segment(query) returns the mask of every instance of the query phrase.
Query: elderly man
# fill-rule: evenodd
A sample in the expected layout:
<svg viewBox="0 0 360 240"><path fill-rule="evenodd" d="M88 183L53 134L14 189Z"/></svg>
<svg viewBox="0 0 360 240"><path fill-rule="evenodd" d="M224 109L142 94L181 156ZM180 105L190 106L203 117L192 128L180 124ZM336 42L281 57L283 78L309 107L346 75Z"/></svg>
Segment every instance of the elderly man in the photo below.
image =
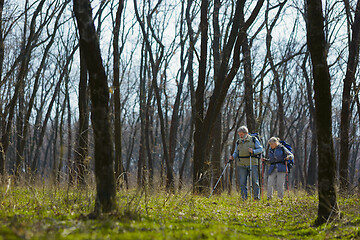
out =
<svg viewBox="0 0 360 240"><path fill-rule="evenodd" d="M260 198L259 178L258 169L259 167L257 158L250 158L263 152L263 148L258 140L255 136L250 135L247 126L241 126L238 131L239 137L240 137L236 144L236 148L232 156L230 156L230 160L236 160L236 173L241 189L241 195L244 200L248 198L247 179L250 174L251 174L252 185L253 189L254 199L259 200ZM250 159L252 160L250 164Z"/></svg>

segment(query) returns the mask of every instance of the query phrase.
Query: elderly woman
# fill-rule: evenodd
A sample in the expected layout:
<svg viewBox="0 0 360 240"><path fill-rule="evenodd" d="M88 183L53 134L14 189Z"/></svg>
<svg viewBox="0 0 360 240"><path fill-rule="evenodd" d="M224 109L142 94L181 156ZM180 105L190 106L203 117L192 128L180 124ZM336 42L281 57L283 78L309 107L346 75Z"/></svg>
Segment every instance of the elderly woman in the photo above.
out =
<svg viewBox="0 0 360 240"><path fill-rule="evenodd" d="M279 199L282 199L284 194L284 187L286 175L287 167L286 165L288 160L290 160L294 158L293 154L285 147L280 143L280 139L275 137L271 137L268 142L270 146L269 153L269 159L270 165L268 173L269 174L268 181L268 185L267 198L270 199L272 198L273 188L276 184Z"/></svg>

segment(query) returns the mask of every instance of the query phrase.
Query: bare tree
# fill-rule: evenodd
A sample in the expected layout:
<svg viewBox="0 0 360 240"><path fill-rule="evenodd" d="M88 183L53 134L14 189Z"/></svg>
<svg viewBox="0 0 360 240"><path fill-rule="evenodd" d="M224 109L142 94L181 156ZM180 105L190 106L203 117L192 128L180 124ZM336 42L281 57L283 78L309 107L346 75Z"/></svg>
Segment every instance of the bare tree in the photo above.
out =
<svg viewBox="0 0 360 240"><path fill-rule="evenodd" d="M94 132L95 148L95 172L97 193L96 195L95 214L110 212L114 210L116 206L116 187L113 164L114 163L112 138L110 132L109 109L109 89L107 85L107 80L102 61L98 39L93 21L91 5L89 0L74 0L74 11L80 35L80 44L84 51L85 60L89 74L89 82L91 101L91 118Z"/></svg>
<svg viewBox="0 0 360 240"><path fill-rule="evenodd" d="M319 225L325 223L330 216L335 216L338 211L337 202L337 196L335 188L336 166L332 135L332 110L331 103L332 101L330 89L330 78L329 69L327 61L326 46L324 31L324 20L322 10L322 0L306 0L307 16L307 41L313 67L313 71L315 98L316 124L317 129L318 151L319 166L318 171L318 188L319 200L318 217L315 224Z"/></svg>
<svg viewBox="0 0 360 240"><path fill-rule="evenodd" d="M264 1L262 0L258 1L248 20L241 25L241 11L245 6L245 1L241 0L236 2L236 9L232 21L232 25L230 33L223 50L221 64L219 70L219 74L216 78L219 84L215 84L214 90L209 102L206 114L204 114L204 106L205 76L202 67L206 67L206 62L202 64L203 58L206 58L207 51L203 49L200 56L199 73L198 85L195 96L196 100L195 105L196 112L195 119L194 148L194 169L193 176L194 192L203 192L208 186L209 178L209 174L208 170L209 166L208 156L209 144L209 137L214 125L216 119L220 111L230 85L235 76L240 66L240 49L245 37L245 32L255 20L261 8ZM200 27L202 30L202 35L201 48L206 47L207 35L207 4L202 2L202 23L200 23ZM228 72L228 67L231 53L233 53L233 60L231 69Z"/></svg>

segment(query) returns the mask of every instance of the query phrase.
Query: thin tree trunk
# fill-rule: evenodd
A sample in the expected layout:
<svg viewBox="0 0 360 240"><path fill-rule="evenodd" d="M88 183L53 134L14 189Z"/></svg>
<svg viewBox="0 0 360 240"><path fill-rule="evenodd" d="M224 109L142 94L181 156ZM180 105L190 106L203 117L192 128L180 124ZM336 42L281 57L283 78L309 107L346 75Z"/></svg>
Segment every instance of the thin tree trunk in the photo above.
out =
<svg viewBox="0 0 360 240"><path fill-rule="evenodd" d="M120 96L119 67L120 63L119 40L119 34L122 14L124 6L124 0L119 0L119 3L116 15L114 31L113 48L113 64L114 84L113 82L114 88L114 102L115 124L114 122L115 134L115 176L118 189L121 188L123 183L123 176L120 180L120 177L124 171L122 160L122 144L121 140L122 136L121 127L121 113Z"/></svg>
<svg viewBox="0 0 360 240"><path fill-rule="evenodd" d="M145 154L146 144L145 137L146 115L146 91L145 87L146 83L147 59L147 54L145 50L145 44L144 42L142 48L141 52L140 73L139 92L141 93L139 94L140 100L140 123L141 127L140 134L140 142L139 151L138 166L137 183L139 188L144 186L144 168L145 160L146 152Z"/></svg>
<svg viewBox="0 0 360 240"><path fill-rule="evenodd" d="M213 182L217 180L220 176L221 172L221 152L222 130L222 116L221 111L217 118L212 131L212 136L213 140L212 141L211 160L211 164L212 176ZM220 83L216 79L221 62L220 53L220 46L221 38L219 22L219 12L221 5L220 0L215 0L214 3L213 26L214 32L213 46L214 66L214 81L218 84ZM220 186L216 189L215 193L221 193L222 187Z"/></svg>
<svg viewBox="0 0 360 240"><path fill-rule="evenodd" d="M57 114L55 121L55 129L59 128L59 150L57 150L57 130L56 130L54 143L53 144L53 162L54 160L53 170L54 184L57 188L59 186L61 179L60 180L62 167L63 166L64 150L64 118L66 106L66 97L61 105L61 109L59 112L60 102L60 97L58 97L58 101ZM60 125L59 122L59 116L61 112L60 121Z"/></svg>
<svg viewBox="0 0 360 240"><path fill-rule="evenodd" d="M209 185L209 175L208 170L210 165L209 163L209 159L206 158L208 150L207 144L203 143L209 141L203 133L204 107L204 97L206 77L207 59L207 55L208 35L207 37L208 29L208 0L201 0L201 21L200 23L201 41L198 83L195 94L195 116L194 149L194 169L193 176L194 192L203 192Z"/></svg>
<svg viewBox="0 0 360 240"><path fill-rule="evenodd" d="M310 116L310 127L312 136L311 140L309 160L307 175L306 188L309 193L313 193L315 189L315 187L317 180L317 143L316 120L316 116L314 104L313 99L313 95L312 84L308 75L306 67L306 63L309 55L309 53L307 52L303 61L302 68L304 78L306 82L306 86L308 103Z"/></svg>
<svg viewBox="0 0 360 240"><path fill-rule="evenodd" d="M187 6L185 12L186 23L187 25L189 38L188 59L187 69L188 71L188 84L190 93L191 109L191 117L189 138L187 147L185 151L183 162L180 168L179 175L179 190L181 189L184 183L184 179L183 174L184 176L184 170L187 159L190 159L192 147L193 135L194 126L195 108L194 85L193 74L194 73L193 69L194 47L195 44L194 33L192 26L192 21L190 16L190 12L192 4L192 0L187 0Z"/></svg>
<svg viewBox="0 0 360 240"><path fill-rule="evenodd" d="M145 136L145 140L147 156L148 161L146 165L145 160L144 158L143 168L144 182L146 179L146 173L148 177L148 183L151 189L153 186L153 152L151 144L152 144L153 136L150 125L151 122L150 115L153 115L153 112L151 108L151 102L153 98L152 92L153 88L152 84L151 84L148 90L147 97L145 115L145 133L144 131Z"/></svg>
<svg viewBox="0 0 360 240"><path fill-rule="evenodd" d="M254 107L254 99L253 101L254 95L252 71L251 52L250 47L248 41L248 36L246 32L244 34L244 40L242 44L242 53L244 57L244 85L245 93L244 97L245 105L246 123L248 128L250 132L257 132L256 119L255 120ZM243 22L245 21L244 16L244 11L242 8L241 19L242 23Z"/></svg>
<svg viewBox="0 0 360 240"><path fill-rule="evenodd" d="M65 90L66 92L65 100L66 98L67 117L67 132L68 130L67 137L67 164L68 178L68 182L69 186L73 185L74 181L74 162L73 162L71 154L73 150L72 137L72 133L71 114L70 95L69 92L69 76L67 74L66 88Z"/></svg>
<svg viewBox="0 0 360 240"><path fill-rule="evenodd" d="M358 63L359 54L360 36L360 0L358 0L355 13L355 18L351 28L352 30L352 38L349 44L349 54L348 58L346 75L343 81L342 110L341 108L340 138L340 163L339 167L340 173L339 175L340 179L340 192L346 193L349 187L349 157L350 153L349 138L349 128L351 116L350 105L351 101L351 97L350 95L352 83L355 81L355 76L356 70Z"/></svg>
<svg viewBox="0 0 360 240"><path fill-rule="evenodd" d="M4 0L0 0L0 82L2 82L3 62L4 64L4 45L3 22L3 12Z"/></svg>
<svg viewBox="0 0 360 240"><path fill-rule="evenodd" d="M318 188L319 200L318 217L315 224L319 225L325 223L330 217L334 216L338 213L337 196L335 188L336 174L336 165L332 134L332 116L330 82L329 68L327 63L326 46L324 31L324 20L322 12L322 4L321 0L307 0L307 42L313 66L316 120L318 147L319 168L318 169Z"/></svg>
<svg viewBox="0 0 360 240"><path fill-rule="evenodd" d="M175 100L173 107L173 109L170 128L169 139L169 156L170 166L172 169L174 165L176 146L177 148L177 138L179 123L179 111L181 100L181 96L183 92L183 87L186 75L185 70L185 56L184 58L185 50L184 25L183 20L182 22L185 10L184 12L184 7L185 1L182 1L181 9L180 38L180 79L178 83L177 84L177 92Z"/></svg>
<svg viewBox="0 0 360 240"><path fill-rule="evenodd" d="M82 187L85 186L85 177L86 165L87 167L86 161L88 154L88 140L89 118L88 95L88 87L87 83L88 73L86 66L85 58L83 50L81 45L79 49L80 57L80 70L79 93L79 99L78 103L79 111L79 126L77 136L77 149L75 152L75 161L77 172L78 187Z"/></svg>

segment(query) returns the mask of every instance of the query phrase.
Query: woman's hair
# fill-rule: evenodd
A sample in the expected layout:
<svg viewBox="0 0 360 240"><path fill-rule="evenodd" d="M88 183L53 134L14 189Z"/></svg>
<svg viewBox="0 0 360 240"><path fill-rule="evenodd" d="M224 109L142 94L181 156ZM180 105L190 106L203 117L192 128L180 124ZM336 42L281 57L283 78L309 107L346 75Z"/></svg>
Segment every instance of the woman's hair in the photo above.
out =
<svg viewBox="0 0 360 240"><path fill-rule="evenodd" d="M269 145L271 143L275 143L280 144L280 139L277 137L271 137L268 141Z"/></svg>
<svg viewBox="0 0 360 240"><path fill-rule="evenodd" d="M247 133L249 132L247 127L245 126L241 126L238 131L238 132Z"/></svg>

